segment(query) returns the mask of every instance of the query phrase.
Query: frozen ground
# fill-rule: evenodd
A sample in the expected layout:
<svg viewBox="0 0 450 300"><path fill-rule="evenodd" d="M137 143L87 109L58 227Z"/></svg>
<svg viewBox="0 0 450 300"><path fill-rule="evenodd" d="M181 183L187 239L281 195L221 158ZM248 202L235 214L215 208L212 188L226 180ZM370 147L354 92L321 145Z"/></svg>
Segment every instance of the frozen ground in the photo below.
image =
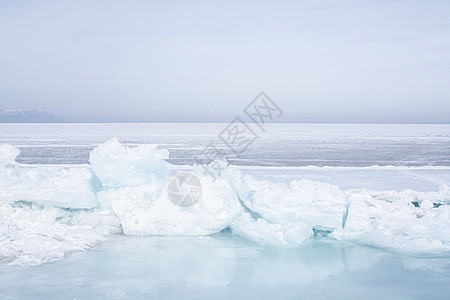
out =
<svg viewBox="0 0 450 300"><path fill-rule="evenodd" d="M342 299L378 298L399 299L445 298L450 280L450 125L326 125L272 124L264 132L254 129L260 137L240 156L234 155L222 144L232 166L214 180L192 166L195 156L212 141L219 142L218 135L227 124L0 124L0 162L0 299L32 298L36 293L50 299L56 291L67 299L118 298L205 298L272 298L276 294L282 299L298 298L315 299L327 298ZM180 171L191 171L198 176L203 190L201 199L191 207L181 208L168 201L166 187L170 176ZM17 281L28 281L29 289L23 289ZM373 290L375 281L383 287L383 292Z"/></svg>

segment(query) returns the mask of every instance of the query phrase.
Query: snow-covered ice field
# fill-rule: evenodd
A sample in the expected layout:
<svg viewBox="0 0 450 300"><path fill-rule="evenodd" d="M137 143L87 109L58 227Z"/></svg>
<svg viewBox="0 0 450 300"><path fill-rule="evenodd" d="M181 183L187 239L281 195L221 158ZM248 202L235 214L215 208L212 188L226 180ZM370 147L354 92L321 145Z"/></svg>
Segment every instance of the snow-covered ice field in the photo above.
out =
<svg viewBox="0 0 450 300"><path fill-rule="evenodd" d="M217 137L228 124L0 124L0 299L180 299L348 299L448 299L450 290L450 125L355 125L333 124L269 124L264 132L254 128L259 138L240 155L234 155ZM168 198L167 185L171 177L181 171L193 172L201 182L202 194L197 203L188 207L175 206ZM213 140L227 155L230 166L213 179L199 166L193 167L197 155Z"/></svg>

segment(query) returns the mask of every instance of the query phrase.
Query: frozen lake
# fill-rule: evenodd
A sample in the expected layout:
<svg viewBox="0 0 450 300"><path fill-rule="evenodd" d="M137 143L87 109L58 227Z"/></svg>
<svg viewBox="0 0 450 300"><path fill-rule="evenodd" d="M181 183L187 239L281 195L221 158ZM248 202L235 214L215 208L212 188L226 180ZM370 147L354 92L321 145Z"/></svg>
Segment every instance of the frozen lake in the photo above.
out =
<svg viewBox="0 0 450 300"><path fill-rule="evenodd" d="M264 131L252 127L258 138L240 155L235 155L218 137L228 124L0 124L0 144L9 144L20 149L20 155L16 158L24 181L0 176L0 205L0 226L0 248L0 295L0 299L145 299L348 299L447 299L450 292L450 253L444 248L450 245L449 215L446 207L450 201L450 125L356 125L334 124L269 124ZM388 203L367 215L369 220L378 219L380 228L393 226L388 233L395 236L380 237L378 231L352 242L344 233L336 239L315 234L300 244L283 247L257 242L267 240L244 228L240 236L232 235L229 227L220 233L199 237L126 236L122 232L108 233L106 241L90 244L90 230L103 234L96 219L101 219L101 225L116 226L117 219L103 211L99 212L88 201L77 207L76 196L63 203L58 200L64 193L52 195L57 200L40 198L36 194L47 192L40 187L65 186L59 177L71 172L81 178L90 172L89 155L93 149L111 138L116 138L124 145L157 144L159 149L168 149L172 175L181 170L191 170L196 156L214 140L226 154L229 162L245 175L252 175L247 188L267 185L269 191L285 188L280 197L269 200L261 198L261 206L252 207L253 202L243 200L248 207L283 230L286 238L290 233L290 222L303 215L308 206L302 207L294 219L284 219L284 207L276 206L277 202L290 201L294 192L283 185L295 180L308 179L301 187L312 189L302 195L314 202L325 200L323 211L328 209L327 203L370 197L370 205L362 209L361 216L377 204L376 199ZM26 255L34 256L23 249L30 240L41 248L36 251L48 252L49 261L35 266L10 265L12 260L30 262ZM411 229L395 223L395 218L411 222L410 211L424 222ZM83 240L83 246L71 247L61 243L65 234ZM326 230L335 223L319 217L322 227L312 227ZM33 195L27 195L23 182L32 182ZM75 233L53 224L77 225ZM340 208L328 216L341 222ZM23 225L17 218L30 218L31 226ZM431 208L415 207L427 199ZM412 248L423 247L424 251L408 252ZM81 189L75 193L86 196L86 191ZM43 173L46 181L36 181ZM347 203L345 217L351 212ZM397 234L406 236L399 240L395 239ZM392 206L400 202L408 206ZM395 212L404 208L404 214ZM336 185L331 187L317 183Z"/></svg>
<svg viewBox="0 0 450 300"><path fill-rule="evenodd" d="M256 126L251 127L258 137L238 158L224 144L220 145L228 154L231 163L242 166L371 166L375 165L410 166L450 166L450 125L365 125L343 124L268 124L264 132ZM193 164L193 157L212 141L220 141L218 137L228 124L223 123L191 124L93 124L0 124L0 142L18 146L22 151L17 161L23 163L87 163L90 150L111 138L118 138L122 144L131 145L150 143L169 150L171 164Z"/></svg>
<svg viewBox="0 0 450 300"><path fill-rule="evenodd" d="M261 246L223 234L218 236L190 238L148 237L121 237L100 246L98 250L72 254L62 261L25 269L17 266L3 266L0 275L0 298L5 299L112 299L299 299L393 299L447 299L450 292L450 262L448 257L438 258L420 258L395 255L373 248L325 240L311 241L302 247L283 249Z"/></svg>
<svg viewBox="0 0 450 300"><path fill-rule="evenodd" d="M303 178L333 183L345 188L400 189L414 189L422 191L435 190L442 184L450 182L450 125L411 125L397 124L393 125L315 124L268 124L265 133L256 127L251 127L259 137L240 156L236 155L223 144L218 143L222 150L226 152L230 163L238 166L250 174L269 180L286 181ZM146 143L158 144L160 148L168 149L170 154L168 161L172 164L181 166L192 165L195 157L211 142L221 142L218 136L228 125L223 123L193 124L94 124L0 124L0 143L8 143L17 147L22 151L16 161L26 164L87 164L90 151L100 144L112 138L116 138L125 145L133 146Z"/></svg>

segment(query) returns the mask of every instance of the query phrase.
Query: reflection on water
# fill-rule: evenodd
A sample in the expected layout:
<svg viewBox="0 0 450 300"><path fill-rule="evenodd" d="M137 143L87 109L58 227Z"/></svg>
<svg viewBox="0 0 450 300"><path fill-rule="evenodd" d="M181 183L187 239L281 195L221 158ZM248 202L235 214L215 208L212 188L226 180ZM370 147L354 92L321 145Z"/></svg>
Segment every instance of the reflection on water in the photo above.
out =
<svg viewBox="0 0 450 300"><path fill-rule="evenodd" d="M398 256L384 252L378 249L330 240L311 240L301 247L281 249L261 246L227 234L222 234L209 237L121 237L104 244L97 251L74 253L62 261L29 268L1 265L0 282L0 299L7 299L160 299L381 299L447 299L450 292L450 257L420 258Z"/></svg>

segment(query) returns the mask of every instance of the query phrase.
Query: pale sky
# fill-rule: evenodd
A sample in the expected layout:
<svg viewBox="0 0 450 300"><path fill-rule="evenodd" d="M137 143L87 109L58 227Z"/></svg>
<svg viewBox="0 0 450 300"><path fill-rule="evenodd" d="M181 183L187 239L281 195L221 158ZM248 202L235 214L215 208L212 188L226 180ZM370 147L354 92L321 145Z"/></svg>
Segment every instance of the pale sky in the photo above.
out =
<svg viewBox="0 0 450 300"><path fill-rule="evenodd" d="M279 122L346 122L391 123L438 122L450 120L450 1L426 0L422 1L392 0L355 1L351 0L303 1L105 1L92 0L18 1L0 0L0 109L34 109L45 110L67 121L95 122L227 122L238 116L260 91L264 91L285 111Z"/></svg>

